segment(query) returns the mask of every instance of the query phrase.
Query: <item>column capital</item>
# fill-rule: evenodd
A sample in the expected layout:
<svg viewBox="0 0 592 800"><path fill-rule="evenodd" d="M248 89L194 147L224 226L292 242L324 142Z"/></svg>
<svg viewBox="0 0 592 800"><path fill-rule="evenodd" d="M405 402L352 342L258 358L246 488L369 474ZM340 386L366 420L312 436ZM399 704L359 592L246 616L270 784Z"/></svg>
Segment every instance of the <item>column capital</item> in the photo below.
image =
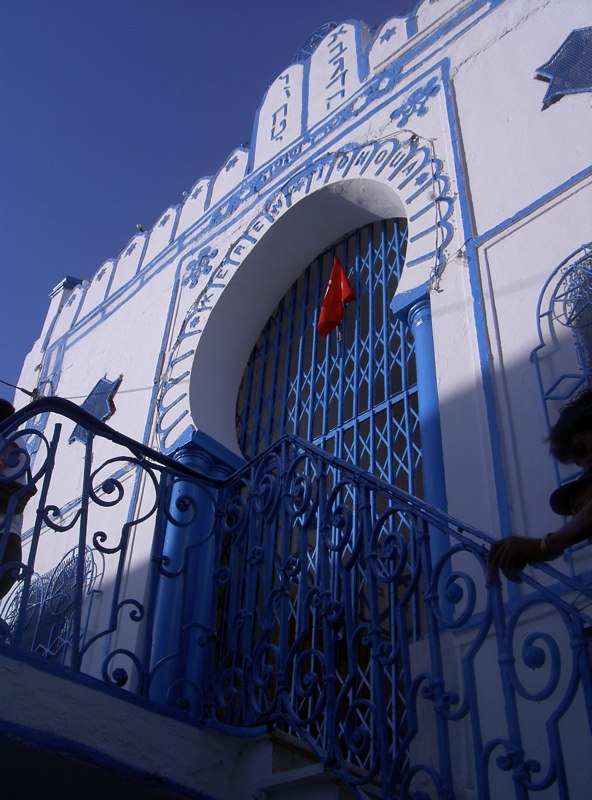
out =
<svg viewBox="0 0 592 800"><path fill-rule="evenodd" d="M244 460L221 445L211 437L201 431L194 431L191 440L174 452L172 457L179 462L200 472L209 474L213 478L218 478L222 479L230 475L243 464Z"/></svg>
<svg viewBox="0 0 592 800"><path fill-rule="evenodd" d="M407 312L407 323L412 329L420 325L431 322L431 304L428 296L424 296L412 305L409 308Z"/></svg>

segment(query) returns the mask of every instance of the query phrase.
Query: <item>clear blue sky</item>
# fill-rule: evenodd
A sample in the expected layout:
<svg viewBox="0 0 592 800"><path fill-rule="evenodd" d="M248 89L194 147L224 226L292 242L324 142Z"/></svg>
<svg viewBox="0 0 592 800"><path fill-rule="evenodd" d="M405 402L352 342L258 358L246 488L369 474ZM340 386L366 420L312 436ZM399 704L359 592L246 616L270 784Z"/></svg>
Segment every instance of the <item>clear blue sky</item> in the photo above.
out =
<svg viewBox="0 0 592 800"><path fill-rule="evenodd" d="M39 0L0 0L0 224L3 334L0 343L0 379L16 384L24 358L41 331L48 304L48 294L66 275L90 279L107 258L117 255L135 233L136 222L149 229L168 206L177 203L199 178L216 172L232 149L249 140L256 111L267 88L311 33L325 22L361 18L371 26L416 7L416 0L302 0L288 3L279 0ZM13 390L0 384L0 396L13 398Z"/></svg>

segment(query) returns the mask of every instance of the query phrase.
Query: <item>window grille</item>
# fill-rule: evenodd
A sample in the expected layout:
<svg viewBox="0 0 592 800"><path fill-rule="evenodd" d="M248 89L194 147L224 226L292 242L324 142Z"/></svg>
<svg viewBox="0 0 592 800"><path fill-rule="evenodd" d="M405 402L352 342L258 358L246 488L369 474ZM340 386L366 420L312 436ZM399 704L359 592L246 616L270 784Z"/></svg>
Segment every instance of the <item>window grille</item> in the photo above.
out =
<svg viewBox="0 0 592 800"><path fill-rule="evenodd" d="M531 360L535 367L546 424L548 433L556 420L562 407L584 388L592 385L592 241L578 249L556 267L544 285L539 298L537 309L537 325L539 344L531 353ZM556 482L558 486L574 477L580 471L572 465L564 466L553 460ZM576 570L571 550L564 557L572 573Z"/></svg>
<svg viewBox="0 0 592 800"><path fill-rule="evenodd" d="M327 22L319 27L303 44L296 53L293 59L293 63L303 62L310 58L315 51L326 36L338 26L335 22Z"/></svg>
<svg viewBox="0 0 592 800"><path fill-rule="evenodd" d="M410 329L390 313L390 303L396 290L404 262L407 231L404 220L391 219L364 226L323 252L307 267L279 303L259 337L248 362L240 388L237 409L238 440L245 458L252 458L285 433L294 434L412 494L421 496L421 464L414 345ZM356 292L356 300L345 307L340 341L336 331L323 338L317 332L318 315L335 255L339 257Z"/></svg>
<svg viewBox="0 0 592 800"><path fill-rule="evenodd" d="M540 344L532 351L531 358L536 370L548 430L559 414L559 409L584 387L592 385L592 242L578 249L567 258L554 270L542 289L537 308L537 326Z"/></svg>

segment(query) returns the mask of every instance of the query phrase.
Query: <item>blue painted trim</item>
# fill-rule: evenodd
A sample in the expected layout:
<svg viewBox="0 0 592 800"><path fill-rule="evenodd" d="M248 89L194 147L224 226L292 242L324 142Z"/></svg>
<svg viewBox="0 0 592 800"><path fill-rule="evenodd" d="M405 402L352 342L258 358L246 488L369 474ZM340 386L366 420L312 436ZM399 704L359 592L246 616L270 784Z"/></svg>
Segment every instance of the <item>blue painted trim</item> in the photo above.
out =
<svg viewBox="0 0 592 800"><path fill-rule="evenodd" d="M193 436L195 432L195 429L193 425L188 425L176 438L173 442L165 446L160 444L160 449L164 454L169 455L173 454L175 451L191 442Z"/></svg>
<svg viewBox="0 0 592 800"><path fill-rule="evenodd" d="M212 730L225 735L235 738L239 735L241 739L251 739L269 735L269 725L252 725L247 728L245 727L239 729L231 725L220 722L216 720L210 720L205 723L204 728L207 730Z"/></svg>
<svg viewBox="0 0 592 800"><path fill-rule="evenodd" d="M190 599L186 597L186 585L163 575L159 576L154 613L153 635L150 661L153 677L150 686L150 696L166 705L175 700L169 693L176 680L191 675L191 679L205 694L210 670L210 650L186 632L197 629L209 632L215 615L215 592L212 588L212 576L216 568L216 554L217 540L212 534L215 518L214 496L209 487L200 486L194 481L179 480L174 483L169 503L170 517L165 525L162 555L170 560L169 569L177 570L182 567L193 587ZM175 460L217 481L226 478L245 462L203 433L195 433L190 442L175 453ZM181 498L191 498L197 510L190 526L175 524L180 512L176 502ZM170 654L179 654L171 659Z"/></svg>
<svg viewBox="0 0 592 800"><path fill-rule="evenodd" d="M212 796L190 788L160 774L132 766L101 751L63 736L0 719L0 736L21 742L32 748L63 754L69 757L96 767L140 786L157 789L163 793L172 792L194 800L215 800ZM10 777L10 770L7 769L2 780L4 793L11 786L7 781ZM18 785L18 776L14 776L13 789Z"/></svg>
<svg viewBox="0 0 592 800"><path fill-rule="evenodd" d="M409 39L417 34L418 30L417 18L415 14L407 18L406 30L408 38Z"/></svg>
<svg viewBox="0 0 592 800"><path fill-rule="evenodd" d="M186 713L156 703L145 696L139 695L113 685L104 682L85 673L76 671L70 667L53 662L33 653L0 643L0 657L4 656L9 660L25 663L41 672L58 677L64 680L110 696L126 703L146 709L162 716L173 718L193 728L197 727L194 718L189 719Z"/></svg>
<svg viewBox="0 0 592 800"><path fill-rule="evenodd" d="M309 57L303 64L303 74L302 78L303 82L302 101L301 124L301 134L300 139L304 136L307 130L308 120L308 110L310 95L310 90L309 85L310 77L311 61Z"/></svg>
<svg viewBox="0 0 592 800"><path fill-rule="evenodd" d="M105 297L104 304L108 304L111 299L111 290L114 279L116 273L119 260L119 256L112 260L112 266L110 274L108 280L105 292Z"/></svg>
<svg viewBox="0 0 592 800"><path fill-rule="evenodd" d="M179 223L180 222L183 205L183 203L179 203L171 208L175 216L171 226L170 236L169 241L167 247L169 247L175 240L177 236L177 232Z"/></svg>
<svg viewBox="0 0 592 800"><path fill-rule="evenodd" d="M74 327L76 325L81 313L88 288L89 284L84 285L84 281L80 286L80 292L78 296L77 306L72 318L70 325L70 327Z"/></svg>
<svg viewBox="0 0 592 800"><path fill-rule="evenodd" d="M456 27L469 16L481 8L485 9L485 14L490 13L499 3L486 2L486 0L475 0L475 2L466 7L443 26L439 28L429 36L421 40L401 57L392 61L384 71L374 76L373 80L382 79L390 72L396 71L399 83L401 82L413 72L417 72L425 62L425 60L419 64L415 64L409 73L403 74L401 70L401 65L415 61L419 53L432 45L437 40ZM250 148L245 178L252 170L255 145ZM195 233L195 228L201 223L205 224L209 221L202 218L181 235L185 240L188 234ZM211 181L207 191L206 201L204 205L204 215L209 206L214 181ZM356 100L361 92L368 88L364 83L358 91L353 94L348 100L352 103ZM240 184L221 199L216 207L222 205L228 196L240 190ZM302 137L290 143L278 156L296 146ZM255 122L253 130L254 134L257 132L258 121L261 108L261 105L255 114ZM155 261L166 256L167 247L152 260ZM318 127L322 128L333 115L330 115L321 122ZM303 93L303 113L307 106L307 98ZM464 35L468 29L464 29L457 34L455 38ZM392 102L392 100L397 94L388 96L387 102ZM382 106L376 106L371 115L376 113ZM481 16L478 20L474 20L469 27L471 27L481 20ZM116 267L111 274L111 284ZM434 53L430 53L430 59L434 57ZM267 165L263 164L260 168L260 171ZM356 121L356 125L360 124L361 119ZM175 239L174 242L179 243L180 239ZM342 130L340 135L343 135L346 131ZM201 177L197 182L206 179ZM233 217L233 221L241 217ZM306 88L307 84L305 79L304 85ZM271 191L272 187L265 187ZM252 140L255 141L254 135ZM311 60L307 60L307 64ZM339 113L338 109L335 113Z"/></svg>
<svg viewBox="0 0 592 800"><path fill-rule="evenodd" d="M146 253L149 241L154 230L154 227L151 232L145 232L142 236L143 239L142 248L138 261L136 273L142 272L144 258Z"/></svg>
<svg viewBox="0 0 592 800"><path fill-rule="evenodd" d="M66 290L70 290L74 288L82 283L82 279L70 276L65 276L59 284L56 285L49 295L50 299L52 297L61 291Z"/></svg>
<svg viewBox="0 0 592 800"><path fill-rule="evenodd" d="M423 67L427 61L431 61L454 42L463 36L499 5L508 0L476 0L462 9L455 16L426 36L422 37L423 31L418 31L417 18L413 16L413 22L409 27L414 28L412 36L418 36L418 40L398 61L403 65L413 64L406 76ZM417 58L440 40L464 23L468 22L467 26L458 31L440 47L431 51L422 58ZM482 9L482 15L472 20L470 18Z"/></svg>
<svg viewBox="0 0 592 800"><path fill-rule="evenodd" d="M531 203L516 212L511 216L473 239L474 246L478 247L493 237L503 232L512 225L520 221L539 209L546 204L560 196L568 190L592 175L592 164L577 173Z"/></svg>
<svg viewBox="0 0 592 800"><path fill-rule="evenodd" d="M362 25L367 28L367 25L361 21L352 19L347 22L354 27L354 34L357 50L357 73L358 79L362 84L369 75L369 47L372 42L372 37L369 29L368 29L370 36L368 45L364 48L362 41L363 32Z"/></svg>
<svg viewBox="0 0 592 800"><path fill-rule="evenodd" d="M429 281L427 281L415 288L401 293L396 293L390 305L391 310L397 319L402 320L405 324L409 324L407 320L409 309L415 304L427 296Z"/></svg>
<svg viewBox="0 0 592 800"><path fill-rule="evenodd" d="M109 294L117 267L114 263L107 290L108 298L85 317L81 324L85 324L98 315L105 319L108 313L105 308L118 300L127 301L142 285L175 261L181 250L189 246L191 237L200 238L200 246L204 247L214 239L218 238L226 229L251 212L252 208L260 201L260 185L254 194L250 192L253 201L239 213L234 214L235 208L231 209L232 215L228 214L229 219L222 224L212 225L212 217L215 212L228 203L226 199L230 195L240 195L244 190L243 181L232 192L227 194L210 210L198 220L167 248L157 254L141 273L133 276L112 295ZM278 187L292 179L295 175L311 165L321 150L327 153L333 153L330 149L334 144L384 107L391 104L393 100L411 90L415 84L438 69L437 65L425 73L417 77L394 94L386 96L384 102L362 116L351 118L349 126L341 128L334 138L326 143L322 148L316 148L312 144L309 158L303 163L297 157L298 165L290 172L286 172L285 167L274 172L275 181L269 181L265 186L265 194L271 196L277 191ZM266 171L267 162L258 169L255 177ZM326 127L326 120L317 126L318 131ZM208 195L211 196L213 181L208 186ZM281 161L281 154L276 158L272 159L273 163ZM130 292L129 297L122 297ZM201 233L197 227L204 229ZM208 228L207 236L203 235Z"/></svg>
<svg viewBox="0 0 592 800"><path fill-rule="evenodd" d="M469 270L469 280L472 293L476 335L482 382L487 417L500 530L503 537L512 535L512 528L498 414L494 388L493 373L486 322L476 245L474 240L475 228L470 197L461 131L456 114L450 77L450 61L444 60L446 78L443 82L458 191L458 199L464 231L468 233L467 255Z"/></svg>
<svg viewBox="0 0 592 800"><path fill-rule="evenodd" d="M180 281L180 273L181 267L179 263L172 285L170 296L159 353L159 356L156 361L153 379L153 387L149 402L143 436L143 443L148 445L158 411L158 396L161 378L164 373L167 349L167 346L170 338L176 303L181 284Z"/></svg>
<svg viewBox="0 0 592 800"><path fill-rule="evenodd" d="M429 298L425 296L409 309L407 323L413 334L415 345L418 401L421 438L424 492L424 498L427 503L445 512L447 511L447 504L440 418L440 406L437 387L436 368L431 319L431 308ZM439 537L438 542L443 548L436 553L436 560L443 556L448 548L448 542L443 541L445 537Z"/></svg>
<svg viewBox="0 0 592 800"><path fill-rule="evenodd" d="M269 89L265 93L258 108L256 109L252 127L251 138L251 145L249 149L249 154L247 160L246 170L245 175L250 175L253 171L255 158L258 146L259 122L262 108Z"/></svg>

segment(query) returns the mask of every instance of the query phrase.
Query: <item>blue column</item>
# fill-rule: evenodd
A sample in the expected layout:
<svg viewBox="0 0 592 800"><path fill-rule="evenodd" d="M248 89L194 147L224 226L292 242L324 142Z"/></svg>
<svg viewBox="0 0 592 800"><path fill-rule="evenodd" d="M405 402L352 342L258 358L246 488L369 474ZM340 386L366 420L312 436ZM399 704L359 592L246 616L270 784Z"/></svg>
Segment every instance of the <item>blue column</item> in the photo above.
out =
<svg viewBox="0 0 592 800"><path fill-rule="evenodd" d="M217 565L217 544L214 526L217 494L215 489L197 481L179 479L175 481L170 498L169 515L175 522L167 521L162 553L170 562L163 568L170 573L180 573L174 577L160 576L155 607L151 661L152 669L165 658L170 657L156 672L150 687L150 697L158 702L183 708L201 703L203 690L207 681L215 614L215 587L213 578ZM221 479L229 475L242 461L205 435L196 432L191 442L179 449L174 456L180 463L214 479Z"/></svg>
<svg viewBox="0 0 592 800"><path fill-rule="evenodd" d="M441 430L432 327L431 322L431 310L429 299L425 297L412 305L407 314L407 319L415 341L419 417L422 452L422 469L425 501L443 511L447 510L444 466L441 439ZM431 552L434 565L449 550L449 538L437 530L431 532Z"/></svg>
<svg viewBox="0 0 592 800"><path fill-rule="evenodd" d="M427 298L415 304L408 310L408 322L415 340L415 347L418 393L419 414L423 460L424 500L445 512L447 508L447 502L444 477L444 467L441 440L441 430L436 375L430 304Z"/></svg>

